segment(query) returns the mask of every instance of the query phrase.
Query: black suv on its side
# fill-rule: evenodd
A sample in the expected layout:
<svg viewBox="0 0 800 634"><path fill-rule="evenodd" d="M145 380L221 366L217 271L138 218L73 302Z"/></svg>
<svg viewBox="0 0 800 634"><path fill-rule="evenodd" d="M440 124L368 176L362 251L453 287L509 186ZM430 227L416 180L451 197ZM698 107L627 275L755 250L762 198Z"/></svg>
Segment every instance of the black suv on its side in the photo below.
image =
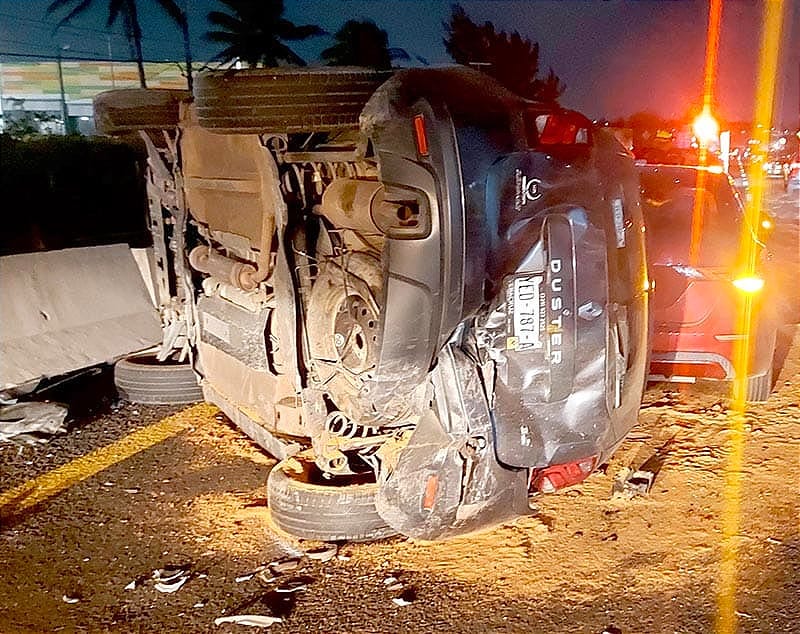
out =
<svg viewBox="0 0 800 634"><path fill-rule="evenodd" d="M207 73L198 78L193 99L175 94L160 97L171 113L155 121L135 109L143 91L108 92L96 101L98 123L111 134L141 129L151 153L151 215L166 217L178 279L174 297L206 396L281 461L272 469L267 487L274 523L297 536L327 540L376 538L395 532L428 539L468 532L529 511L528 496L579 483L607 458L636 421L647 366L648 288L638 182L632 158L609 132L575 112L519 98L476 70L450 67L398 71L390 76L357 69L259 69Z"/></svg>

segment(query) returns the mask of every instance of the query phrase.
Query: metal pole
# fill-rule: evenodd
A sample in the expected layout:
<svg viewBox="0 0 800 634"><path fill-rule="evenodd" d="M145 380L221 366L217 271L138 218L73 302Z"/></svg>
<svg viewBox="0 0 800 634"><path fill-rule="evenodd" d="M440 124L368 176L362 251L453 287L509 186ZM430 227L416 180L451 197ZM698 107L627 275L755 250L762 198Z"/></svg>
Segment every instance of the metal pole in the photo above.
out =
<svg viewBox="0 0 800 634"><path fill-rule="evenodd" d="M59 47L57 63L60 94L60 100L62 120L63 124L62 129L62 135L66 136L68 127L68 114L63 77L62 62L62 49Z"/></svg>
<svg viewBox="0 0 800 634"><path fill-rule="evenodd" d="M111 36L107 35L108 54L109 58L112 86L112 88L115 88L115 76L114 61L112 51L111 40Z"/></svg>

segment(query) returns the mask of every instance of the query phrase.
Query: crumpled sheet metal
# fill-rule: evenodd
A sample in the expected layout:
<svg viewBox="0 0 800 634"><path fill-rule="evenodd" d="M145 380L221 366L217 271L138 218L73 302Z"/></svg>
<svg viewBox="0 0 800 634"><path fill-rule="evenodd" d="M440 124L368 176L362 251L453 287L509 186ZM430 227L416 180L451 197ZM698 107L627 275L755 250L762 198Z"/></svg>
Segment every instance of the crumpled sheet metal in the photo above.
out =
<svg viewBox="0 0 800 634"><path fill-rule="evenodd" d="M531 512L527 497L527 470L511 469L499 464L495 456L492 426L481 381L474 363L458 348L448 344L441 352L438 365L433 375L437 412L429 410L425 413L391 469L380 473L380 487L376 499L376 510L386 522L401 533L414 538L431 540L452 537L483 529Z"/></svg>
<svg viewBox="0 0 800 634"><path fill-rule="evenodd" d="M51 436L66 431L65 421L68 411L66 407L53 403L29 402L23 402L10 405L0 406L0 442L13 442L17 444L33 444L46 441Z"/></svg>
<svg viewBox="0 0 800 634"><path fill-rule="evenodd" d="M129 246L120 244L5 256L0 257L0 344L0 390L26 384L44 377L55 376L86 367L114 360L130 353L148 348L161 341L161 324Z"/></svg>
<svg viewBox="0 0 800 634"><path fill-rule="evenodd" d="M635 421L642 385L622 387L622 402L618 403L609 400L616 377L614 343L609 337L609 328L617 310L608 295L605 242L602 231L591 224L588 212L578 207L561 216L561 224L567 222L575 252L576 270L572 276L574 287L574 314L570 315L575 342L568 346L572 371L558 377L544 353L522 353L508 350L508 302L502 292L486 316L479 318L475 331L479 356L495 368L492 409L498 443L498 457L503 464L534 468L581 459L593 455L607 456ZM540 245L535 245L517 269L545 271L543 283L548 284L546 255ZM590 314L585 314L586 307L598 307ZM518 439L526 435L524 444ZM563 393L553 396L557 389Z"/></svg>

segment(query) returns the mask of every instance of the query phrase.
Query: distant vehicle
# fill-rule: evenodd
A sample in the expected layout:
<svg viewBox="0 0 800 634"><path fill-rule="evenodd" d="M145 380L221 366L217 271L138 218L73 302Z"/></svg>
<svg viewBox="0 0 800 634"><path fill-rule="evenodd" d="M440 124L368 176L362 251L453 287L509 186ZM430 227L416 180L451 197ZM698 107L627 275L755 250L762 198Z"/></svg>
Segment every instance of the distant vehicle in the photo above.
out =
<svg viewBox="0 0 800 634"><path fill-rule="evenodd" d="M649 263L655 284L653 303L654 327L650 371L651 379L685 381L700 379L732 380L735 375L733 355L735 342L747 337L737 322L740 293L754 293L756 312L750 345L751 357L748 375L747 400L765 401L771 391L773 357L778 323L767 299L772 290L763 276L743 278L737 275L737 258L743 233L755 241L761 253L765 228L747 227L742 200L728 175L715 168L662 165L639 165L643 211L645 219ZM693 230L699 239L692 245ZM765 217L764 227L769 227L769 219Z"/></svg>
<svg viewBox="0 0 800 634"><path fill-rule="evenodd" d="M786 180L786 188L788 191L792 191L800 189L800 161L791 164Z"/></svg>
<svg viewBox="0 0 800 634"><path fill-rule="evenodd" d="M785 178L788 173L789 165L785 161L778 159L767 161L763 164L763 170L766 175L771 178Z"/></svg>
<svg viewBox="0 0 800 634"><path fill-rule="evenodd" d="M732 179L734 184L738 191L744 195L748 193L749 183L746 168L742 160L741 152L736 152L729 157L729 167L728 172Z"/></svg>

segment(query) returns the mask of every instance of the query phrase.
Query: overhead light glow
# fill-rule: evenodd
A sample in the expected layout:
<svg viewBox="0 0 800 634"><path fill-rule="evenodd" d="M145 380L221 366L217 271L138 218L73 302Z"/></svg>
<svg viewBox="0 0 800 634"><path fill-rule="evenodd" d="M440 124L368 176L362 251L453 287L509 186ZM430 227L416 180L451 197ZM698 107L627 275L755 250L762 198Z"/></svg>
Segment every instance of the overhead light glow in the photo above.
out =
<svg viewBox="0 0 800 634"><path fill-rule="evenodd" d="M713 141L717 140L719 133L719 123L708 110L704 110L701 114L696 117L693 124L693 131L701 145L707 146Z"/></svg>

